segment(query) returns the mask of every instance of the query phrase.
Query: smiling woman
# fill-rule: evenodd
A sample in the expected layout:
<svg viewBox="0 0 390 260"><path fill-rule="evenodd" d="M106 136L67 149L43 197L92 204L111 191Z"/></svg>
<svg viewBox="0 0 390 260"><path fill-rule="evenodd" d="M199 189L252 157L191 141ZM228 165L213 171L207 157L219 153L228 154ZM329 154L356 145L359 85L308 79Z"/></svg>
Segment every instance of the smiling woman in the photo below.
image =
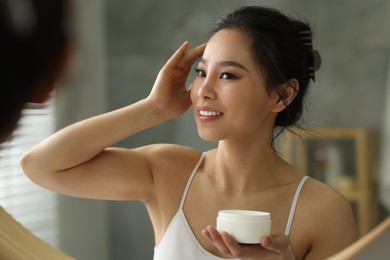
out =
<svg viewBox="0 0 390 260"><path fill-rule="evenodd" d="M222 18L213 30L207 44L190 49L187 41L174 53L161 70L149 95L140 101L110 112L78 122L59 131L39 144L23 156L21 163L26 174L35 182L41 186L69 196L113 200L137 200L145 203L155 231L155 260L168 259L264 259L324 259L353 242L356 235L352 212L346 199L324 184L309 178L281 159L273 148L273 132L276 127L288 127L294 124L302 114L303 102L310 80L314 78L314 61L310 27L273 9L260 7L243 7ZM190 147L168 144L156 144L130 149L111 147L118 142L142 131L182 115L193 105L198 134L205 140L218 141L218 148L202 152ZM269 212L272 217L271 235L258 237L255 244L240 244L228 233L218 231L214 226L218 211L225 209ZM191 67L200 58L190 90L185 87Z"/></svg>

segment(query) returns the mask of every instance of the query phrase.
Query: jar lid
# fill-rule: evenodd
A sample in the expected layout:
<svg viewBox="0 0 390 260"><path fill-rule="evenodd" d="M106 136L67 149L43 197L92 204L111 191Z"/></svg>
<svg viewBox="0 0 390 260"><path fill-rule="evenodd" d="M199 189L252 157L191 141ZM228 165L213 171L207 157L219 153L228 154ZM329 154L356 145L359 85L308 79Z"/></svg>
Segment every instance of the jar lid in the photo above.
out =
<svg viewBox="0 0 390 260"><path fill-rule="evenodd" d="M270 213L266 212L259 211L245 210L220 210L218 213L218 217L235 220L239 219L244 220L257 220L259 221L270 220Z"/></svg>

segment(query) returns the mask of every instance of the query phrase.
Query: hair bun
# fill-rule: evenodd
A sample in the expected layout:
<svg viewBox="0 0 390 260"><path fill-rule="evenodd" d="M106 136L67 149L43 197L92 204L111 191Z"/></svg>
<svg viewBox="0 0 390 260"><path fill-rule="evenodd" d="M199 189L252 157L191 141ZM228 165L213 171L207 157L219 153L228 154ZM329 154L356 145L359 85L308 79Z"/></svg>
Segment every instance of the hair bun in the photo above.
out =
<svg viewBox="0 0 390 260"><path fill-rule="evenodd" d="M319 53L316 49L311 50L313 51L313 67L315 71L318 71L320 69L321 65L321 57Z"/></svg>

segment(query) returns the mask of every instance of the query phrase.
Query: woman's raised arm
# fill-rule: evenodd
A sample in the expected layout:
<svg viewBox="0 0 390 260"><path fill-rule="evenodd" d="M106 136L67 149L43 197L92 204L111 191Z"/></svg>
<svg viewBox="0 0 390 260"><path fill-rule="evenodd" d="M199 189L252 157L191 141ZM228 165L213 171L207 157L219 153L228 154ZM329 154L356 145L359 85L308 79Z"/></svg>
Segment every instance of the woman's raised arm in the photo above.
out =
<svg viewBox="0 0 390 260"><path fill-rule="evenodd" d="M21 165L27 176L39 185L57 192L73 196L81 197L107 199L136 199L145 200L152 188L153 173L151 171L150 151L153 147L146 147L133 150L114 148L108 148L119 141L145 129L152 127L172 118L179 116L185 112L191 104L189 94L186 90L185 83L191 67L195 60L203 54L204 45L188 51L188 43L184 43L161 69L150 95L146 98L126 107L81 121L59 131L37 145L21 158Z"/></svg>

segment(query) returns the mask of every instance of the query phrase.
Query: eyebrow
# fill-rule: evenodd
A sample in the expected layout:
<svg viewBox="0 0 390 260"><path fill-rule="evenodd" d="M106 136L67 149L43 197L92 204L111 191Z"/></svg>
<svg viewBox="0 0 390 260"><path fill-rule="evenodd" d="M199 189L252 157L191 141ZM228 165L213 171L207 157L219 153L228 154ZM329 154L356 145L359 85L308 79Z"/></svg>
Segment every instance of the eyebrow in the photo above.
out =
<svg viewBox="0 0 390 260"><path fill-rule="evenodd" d="M217 62L217 65L223 67L235 67L240 68L244 70L249 72L249 70L244 66L240 63L235 61L225 60L227 61L223 61ZM202 57L199 61L199 63L202 63L207 64L207 60L203 58Z"/></svg>

